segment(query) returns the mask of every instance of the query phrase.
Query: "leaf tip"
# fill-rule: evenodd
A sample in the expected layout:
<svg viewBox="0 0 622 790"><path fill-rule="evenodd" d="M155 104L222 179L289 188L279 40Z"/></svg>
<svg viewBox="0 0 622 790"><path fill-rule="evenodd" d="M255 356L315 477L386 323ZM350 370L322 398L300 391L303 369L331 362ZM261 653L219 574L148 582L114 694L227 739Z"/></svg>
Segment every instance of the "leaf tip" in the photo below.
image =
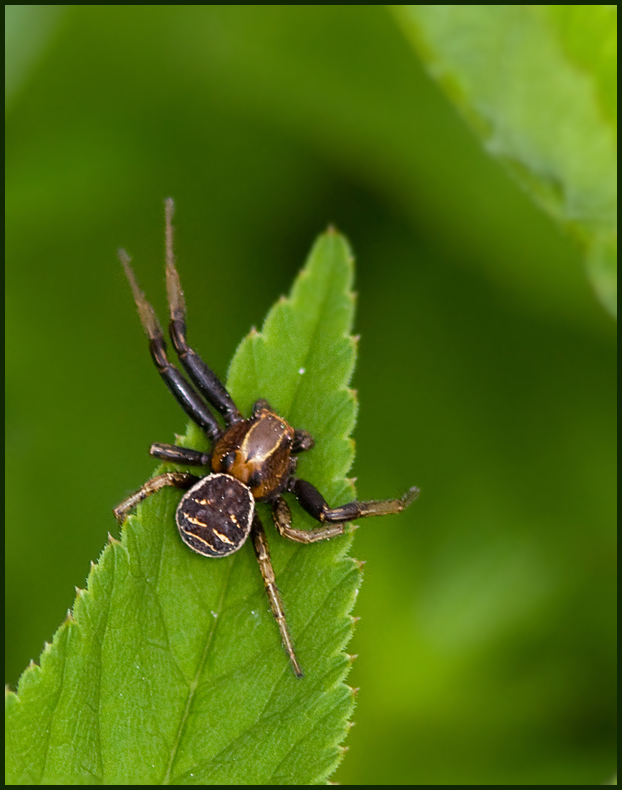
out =
<svg viewBox="0 0 622 790"><path fill-rule="evenodd" d="M108 542L113 545L115 544L120 545L120 541L118 541L109 531L108 533Z"/></svg>

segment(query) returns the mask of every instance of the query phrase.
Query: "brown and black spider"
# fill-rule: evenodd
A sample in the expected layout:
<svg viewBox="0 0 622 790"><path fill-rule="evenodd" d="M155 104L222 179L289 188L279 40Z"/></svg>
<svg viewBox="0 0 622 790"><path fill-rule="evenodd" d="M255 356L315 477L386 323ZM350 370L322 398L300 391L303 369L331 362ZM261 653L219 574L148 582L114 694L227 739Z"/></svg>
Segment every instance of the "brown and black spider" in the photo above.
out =
<svg viewBox="0 0 622 790"><path fill-rule="evenodd" d="M173 254L172 237L173 200L166 200L166 284L171 317L169 331L174 348L194 388L167 358L164 336L154 311L139 287L126 252L120 249L119 257L129 281L143 327L148 337L152 358L162 378L187 415L201 428L212 443L211 454L168 444L153 444L149 450L152 456L168 461L208 468L208 474L198 476L183 472L167 472L151 479L113 510L117 520L122 524L129 511L148 496L168 485L186 490L177 508L176 521L182 539L191 549L204 556L223 557L236 552L251 535L267 594L285 647L296 675L302 675L287 625L263 527L255 509L255 501L271 503L274 522L280 535L300 543L312 543L343 534L347 523L357 518L396 513L410 505L420 492L415 486L399 499L360 502L354 501L332 509L312 484L295 476L298 454L313 448L314 440L307 431L294 429L262 399L255 402L250 418L244 418L221 381L186 342L186 306ZM282 495L286 492L292 493L307 512L324 526L311 530L292 528L290 509ZM207 402L220 413L225 425L219 425Z"/></svg>

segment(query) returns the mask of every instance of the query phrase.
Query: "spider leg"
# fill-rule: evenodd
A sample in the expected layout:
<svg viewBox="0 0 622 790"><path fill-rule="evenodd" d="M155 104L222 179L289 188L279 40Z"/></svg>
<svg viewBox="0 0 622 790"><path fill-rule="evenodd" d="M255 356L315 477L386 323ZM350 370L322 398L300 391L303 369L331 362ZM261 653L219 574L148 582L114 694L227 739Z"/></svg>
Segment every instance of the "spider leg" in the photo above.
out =
<svg viewBox="0 0 622 790"><path fill-rule="evenodd" d="M176 352L190 378L205 398L222 414L227 426L244 419L229 394L216 375L193 349L188 346L186 339L186 309L184 296L175 262L173 250L173 237L172 218L174 207L173 201L169 197L165 204L166 228L166 284L171 317L169 332Z"/></svg>
<svg viewBox="0 0 622 790"><path fill-rule="evenodd" d="M252 416L256 416L261 410L266 409L269 411L274 411L266 399L261 398L255 401L251 409Z"/></svg>
<svg viewBox="0 0 622 790"><path fill-rule="evenodd" d="M211 458L210 454L174 445L159 443L153 443L150 449L150 454L154 457L180 464L194 465L199 466L208 466Z"/></svg>
<svg viewBox="0 0 622 790"><path fill-rule="evenodd" d="M124 250L119 250L119 257L129 281L143 327L149 339L150 351L155 364L161 376L169 389L189 417L205 432L210 439L215 440L221 431L218 423L209 408L173 364L169 362L166 353L166 344L158 320L152 307L140 289L133 271L130 265L130 258Z"/></svg>
<svg viewBox="0 0 622 790"><path fill-rule="evenodd" d="M281 598L277 586L274 572L270 557L267 539L261 522L257 514L255 514L251 531L254 547L267 594L269 599L272 612L277 622L284 647L290 659L295 674L299 677L304 676L296 657L291 637L287 626Z"/></svg>
<svg viewBox="0 0 622 790"><path fill-rule="evenodd" d="M157 476L147 481L142 487L112 510L119 524L123 523L129 511L146 498L157 491L167 486L173 486L182 489L189 489L202 478L188 473L174 472L169 472Z"/></svg>
<svg viewBox="0 0 622 790"><path fill-rule="evenodd" d="M304 430L298 429L295 433L291 451L294 455L314 448L315 442L311 434Z"/></svg>
<svg viewBox="0 0 622 790"><path fill-rule="evenodd" d="M301 479L291 478L288 488L297 498L303 508L314 518L322 523L337 524L368 516L383 515L398 513L410 505L419 496L419 489L415 487L410 488L401 498L376 501L354 501L338 507L330 508L321 493L310 483ZM325 534L326 538L333 536L330 534Z"/></svg>
<svg viewBox="0 0 622 790"><path fill-rule="evenodd" d="M296 542L308 544L335 537L344 534L345 529L347 522L334 524L309 530L296 529L291 527L291 511L286 501L280 496L273 504L272 508L273 518L277 530L281 536Z"/></svg>

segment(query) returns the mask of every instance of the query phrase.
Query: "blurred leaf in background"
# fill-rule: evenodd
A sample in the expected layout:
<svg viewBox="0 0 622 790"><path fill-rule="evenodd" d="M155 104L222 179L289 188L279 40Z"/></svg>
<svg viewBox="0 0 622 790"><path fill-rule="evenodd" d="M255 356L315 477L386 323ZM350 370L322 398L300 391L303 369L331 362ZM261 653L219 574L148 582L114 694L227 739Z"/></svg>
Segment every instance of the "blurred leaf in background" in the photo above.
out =
<svg viewBox="0 0 622 790"><path fill-rule="evenodd" d="M417 46L430 71L441 83L481 136L487 150L507 164L534 199L583 242L593 285L602 301L614 315L617 307L617 6L520 5L464 6L413 5L393 7Z"/></svg>
<svg viewBox="0 0 622 790"><path fill-rule="evenodd" d="M363 616L350 649L359 655L349 682L361 687L348 756L332 779L351 784L589 784L603 782L615 772L615 341L612 321L595 298L585 277L582 253L482 147L426 73L389 6L113 6L7 8L7 524L7 681L12 685L59 625L114 523L109 509L153 471L147 447L183 431L184 422L150 363L113 250L122 245L134 251L139 280L163 315L161 201L171 194L178 204L178 261L193 321L193 343L222 376L240 339L290 283L313 238L331 221L348 235L357 251L359 365L355 378L360 404L355 471L360 498L398 494L414 481L423 489L416 511L357 531L353 554L369 562L355 614ZM608 86L612 36L605 6L585 7L581 25L547 5L548 27L568 28L575 58L601 50L597 70ZM433 8L445 9L445 35L463 6L425 7L429 35ZM508 94L529 89L520 69L508 69ZM579 91L559 59L552 76ZM466 64L451 63L452 78L469 82ZM590 172L596 188L609 189L607 172Z"/></svg>

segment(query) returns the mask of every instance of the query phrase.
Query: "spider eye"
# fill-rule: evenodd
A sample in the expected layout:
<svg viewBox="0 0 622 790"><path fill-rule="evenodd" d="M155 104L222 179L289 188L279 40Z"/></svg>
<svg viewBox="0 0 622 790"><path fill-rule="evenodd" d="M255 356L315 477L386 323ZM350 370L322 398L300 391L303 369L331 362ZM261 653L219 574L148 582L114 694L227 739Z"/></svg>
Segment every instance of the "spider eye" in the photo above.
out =
<svg viewBox="0 0 622 790"><path fill-rule="evenodd" d="M235 451L230 451L223 456L221 460L221 466L224 471L227 472L230 470L234 463L236 458L236 454Z"/></svg>
<svg viewBox="0 0 622 790"><path fill-rule="evenodd" d="M261 474L259 470L254 470L251 474L248 479L247 484L249 488L253 489L259 486L262 478Z"/></svg>

